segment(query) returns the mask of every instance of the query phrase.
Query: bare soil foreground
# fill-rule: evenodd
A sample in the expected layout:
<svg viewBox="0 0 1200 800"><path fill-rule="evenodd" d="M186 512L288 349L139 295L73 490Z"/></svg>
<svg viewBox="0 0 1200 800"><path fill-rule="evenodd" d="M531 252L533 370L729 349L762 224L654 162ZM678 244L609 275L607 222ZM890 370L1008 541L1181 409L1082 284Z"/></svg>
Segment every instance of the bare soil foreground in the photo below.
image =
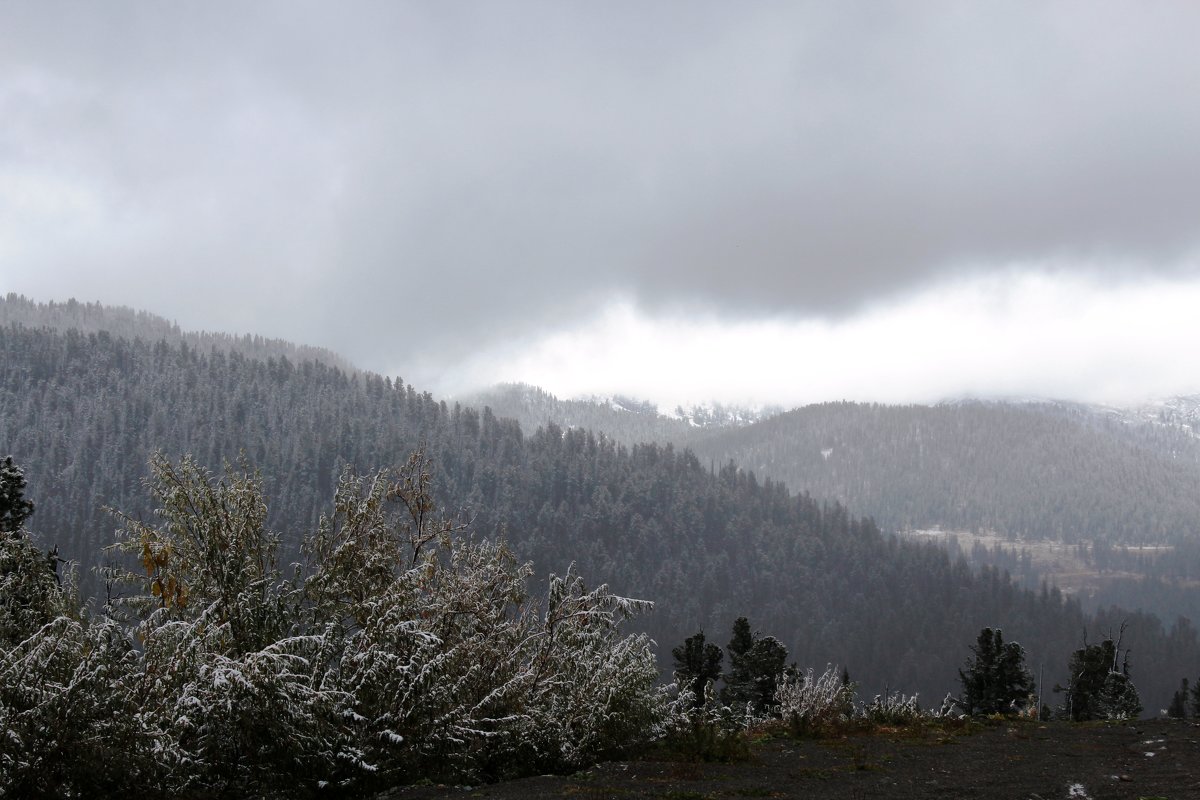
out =
<svg viewBox="0 0 1200 800"><path fill-rule="evenodd" d="M824 739L768 738L753 744L750 759L728 764L648 759L605 763L571 776L544 776L470 788L438 786L410 787L386 793L380 800L418 800L447 797L523 800L527 798L660 798L664 800L716 800L724 798L944 798L992 800L1102 800L1106 798L1200 800L1200 724L1157 719L1133 723L1069 725L1064 723L992 722L959 729L879 730Z"/></svg>

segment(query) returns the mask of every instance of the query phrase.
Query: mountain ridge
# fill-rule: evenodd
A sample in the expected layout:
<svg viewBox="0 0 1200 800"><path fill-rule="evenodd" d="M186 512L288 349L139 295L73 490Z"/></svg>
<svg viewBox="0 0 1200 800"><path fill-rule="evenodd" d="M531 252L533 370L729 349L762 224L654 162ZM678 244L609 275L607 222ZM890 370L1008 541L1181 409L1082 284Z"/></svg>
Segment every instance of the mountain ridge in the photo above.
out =
<svg viewBox="0 0 1200 800"><path fill-rule="evenodd" d="M1052 587L1027 592L996 568L973 569L936 546L897 541L841 503L790 490L780 482L667 444L622 445L606 435L550 424L527 436L515 420L443 401L402 382L369 373L349 373L317 361L249 357L237 351L201 350L179 343L11 324L0 328L0 439L27 473L30 497L39 503L33 530L87 567L99 564L117 523L100 509L110 505L142 519L152 517L143 486L148 455L157 449L172 459L189 452L211 470L243 457L262 473L272 505L269 523L284 539L284 555L317 520L341 471L397 464L422 445L436 464L439 503L471 513L478 536L504 536L544 574L577 562L582 572L628 595L656 601L658 609L641 624L666 650L699 628L720 635L737 616L747 615L762 630L780 638L800 663L839 662L868 685L903 687L937 697L956 684L957 668L981 626L999 626L1049 664L1064 662L1082 630L1113 628L1127 615L1147 704L1161 703L1200 657L1191 623L1168 630L1152 615L1112 610L1090 615ZM104 591L93 577L88 593Z"/></svg>

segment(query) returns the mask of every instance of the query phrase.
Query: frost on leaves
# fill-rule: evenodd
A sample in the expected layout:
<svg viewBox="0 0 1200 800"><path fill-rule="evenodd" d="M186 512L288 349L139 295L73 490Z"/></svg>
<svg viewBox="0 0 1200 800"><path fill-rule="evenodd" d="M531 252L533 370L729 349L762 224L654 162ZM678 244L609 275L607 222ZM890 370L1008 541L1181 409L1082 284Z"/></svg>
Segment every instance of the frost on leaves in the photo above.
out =
<svg viewBox="0 0 1200 800"><path fill-rule="evenodd" d="M618 597L604 586L588 589L574 568L551 578L544 602L529 595L530 565L519 562L504 541L475 540L461 523L440 513L431 499L429 461L419 452L399 469L362 477L348 470L339 481L333 510L303 542L304 563L285 577L275 563L277 540L265 527L267 507L259 477L241 464L217 478L186 457L176 464L156 455L148 485L160 504L156 525L125 517L118 547L137 565L122 576L139 590L93 621L71 613L49 583L33 587L50 599L30 611L15 603L17 585L5 570L0 622L7 626L0 661L0 725L7 733L0 743L0 793L109 793L151 784L184 795L295 796L338 787L355 791L426 777L474 779L573 767L655 736L667 711L649 640L620 634L620 622L650 604ZM28 557L5 549L0 560Z"/></svg>

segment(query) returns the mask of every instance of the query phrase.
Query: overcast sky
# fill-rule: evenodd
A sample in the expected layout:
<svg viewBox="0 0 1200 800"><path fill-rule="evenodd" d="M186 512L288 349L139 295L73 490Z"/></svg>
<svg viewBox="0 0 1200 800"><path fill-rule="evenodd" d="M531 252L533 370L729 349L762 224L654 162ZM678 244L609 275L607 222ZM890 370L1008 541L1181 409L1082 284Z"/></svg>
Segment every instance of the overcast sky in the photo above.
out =
<svg viewBox="0 0 1200 800"><path fill-rule="evenodd" d="M533 382L563 396L628 392L668 405L711 400L791 404L829 399L920 401L960 395L1032 395L1115 402L1200 388L1200 28L1200 4L1177 2L721 2L141 2L0 2L0 288L43 301L76 298L150 310L189 328L259 333L332 348L360 365L444 394L503 379Z"/></svg>

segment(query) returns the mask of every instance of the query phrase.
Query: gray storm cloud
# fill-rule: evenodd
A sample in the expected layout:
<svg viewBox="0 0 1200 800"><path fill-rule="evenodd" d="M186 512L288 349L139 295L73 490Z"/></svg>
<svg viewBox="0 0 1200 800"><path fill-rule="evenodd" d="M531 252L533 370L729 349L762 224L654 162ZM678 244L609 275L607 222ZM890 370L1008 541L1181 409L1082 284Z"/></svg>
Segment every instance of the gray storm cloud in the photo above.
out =
<svg viewBox="0 0 1200 800"><path fill-rule="evenodd" d="M692 305L732 316L837 316L952 274L999 269L1019 260L1065 270L1179 271L1200 246L1200 104L1195 102L1200 5L1094 3L551 3L209 3L3 4L0 12L0 280L41 300L73 296L141 306L197 326L252 330L333 346L368 367L396 363L397 351L427 365L569 323L617 293L650 308Z"/></svg>

